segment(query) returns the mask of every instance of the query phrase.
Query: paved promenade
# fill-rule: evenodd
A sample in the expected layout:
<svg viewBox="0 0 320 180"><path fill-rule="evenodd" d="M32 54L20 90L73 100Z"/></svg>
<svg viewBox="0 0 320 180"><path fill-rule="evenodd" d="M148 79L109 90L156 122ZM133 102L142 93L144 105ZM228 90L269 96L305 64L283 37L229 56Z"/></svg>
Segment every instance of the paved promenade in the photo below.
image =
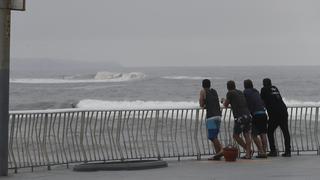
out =
<svg viewBox="0 0 320 180"><path fill-rule="evenodd" d="M17 174L10 172L10 176L0 179L7 180L65 180L126 180L207 180L286 180L320 180L320 156L312 155L306 155L298 156L294 155L293 157L289 158L278 157L274 158L270 158L263 160L259 159L247 160L239 160L236 162L214 161L200 160L202 161L190 160L184 160L178 161L169 159L167 168L132 171L109 171L87 172L76 172L72 171L72 168L68 169L64 166L56 166L50 172L43 168L37 168L33 173L28 169L21 171Z"/></svg>

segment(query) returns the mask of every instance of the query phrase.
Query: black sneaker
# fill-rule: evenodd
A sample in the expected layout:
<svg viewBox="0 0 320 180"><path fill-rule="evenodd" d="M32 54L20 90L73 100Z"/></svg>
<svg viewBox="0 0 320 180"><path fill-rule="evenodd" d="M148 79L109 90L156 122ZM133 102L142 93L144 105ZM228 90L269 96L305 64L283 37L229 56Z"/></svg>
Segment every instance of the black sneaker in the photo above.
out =
<svg viewBox="0 0 320 180"><path fill-rule="evenodd" d="M281 155L283 157L291 157L291 152L286 152Z"/></svg>
<svg viewBox="0 0 320 180"><path fill-rule="evenodd" d="M279 154L275 151L270 151L267 155L267 156L272 157L277 157L278 155Z"/></svg>

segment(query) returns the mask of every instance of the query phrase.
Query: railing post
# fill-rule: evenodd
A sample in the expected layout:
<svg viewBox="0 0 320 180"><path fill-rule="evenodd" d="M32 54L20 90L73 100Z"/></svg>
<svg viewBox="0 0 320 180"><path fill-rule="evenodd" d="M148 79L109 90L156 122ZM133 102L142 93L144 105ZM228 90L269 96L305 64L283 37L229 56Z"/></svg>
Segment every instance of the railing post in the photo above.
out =
<svg viewBox="0 0 320 180"><path fill-rule="evenodd" d="M318 127L319 113L319 107L317 107L316 110L315 119L315 123L314 130L315 138L318 149L318 155L320 155L320 148L318 134Z"/></svg>
<svg viewBox="0 0 320 180"><path fill-rule="evenodd" d="M293 108L292 107L288 108L288 113L290 108L290 116L288 116L289 120L288 118L289 127L287 128L289 128L290 140L291 140L290 143L291 147L291 151L294 151L295 147L294 146L292 132L292 126L293 112Z"/></svg>
<svg viewBox="0 0 320 180"><path fill-rule="evenodd" d="M199 143L198 138L198 134L199 130L198 132L199 126L199 109L196 109L196 118L195 125L194 140L196 145L197 155L197 160L201 160L201 155Z"/></svg>
<svg viewBox="0 0 320 180"><path fill-rule="evenodd" d="M47 152L47 148L46 144L47 144L46 142L47 134L48 118L48 113L45 113L45 120L44 127L43 138L42 147L43 151L45 154L45 155L47 162L47 169L50 170L51 170L51 168L48 154Z"/></svg>
<svg viewBox="0 0 320 180"><path fill-rule="evenodd" d="M158 159L159 161L161 158L160 152L159 148L158 139L158 134L159 118L159 110L156 110L156 118L155 125L154 136L156 144L156 148Z"/></svg>
<svg viewBox="0 0 320 180"><path fill-rule="evenodd" d="M85 163L89 162L87 160L86 152L84 146L84 136L85 120L85 112L81 112L81 117L80 132L80 145L84 160Z"/></svg>
<svg viewBox="0 0 320 180"><path fill-rule="evenodd" d="M16 174L18 170L17 169L17 165L13 150L13 143L14 131L15 127L14 129L15 124L16 116L14 113L12 116L11 125L9 137L9 151L11 154L11 158L14 164L14 171Z"/></svg>
<svg viewBox="0 0 320 180"><path fill-rule="evenodd" d="M117 148L119 152L121 161L124 161L125 160L124 157L121 147L120 143L121 127L122 115L122 111L119 111L118 116L117 124L116 135L116 142Z"/></svg>

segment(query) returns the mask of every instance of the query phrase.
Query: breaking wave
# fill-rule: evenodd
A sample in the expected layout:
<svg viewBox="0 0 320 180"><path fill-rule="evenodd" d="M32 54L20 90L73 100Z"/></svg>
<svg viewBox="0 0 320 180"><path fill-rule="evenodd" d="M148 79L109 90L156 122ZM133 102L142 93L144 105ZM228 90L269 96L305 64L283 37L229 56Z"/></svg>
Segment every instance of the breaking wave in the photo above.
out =
<svg viewBox="0 0 320 180"><path fill-rule="evenodd" d="M211 79L217 79L215 80L221 79L225 79L221 77L210 77L194 76L165 76L161 78L165 79L180 80L196 80Z"/></svg>
<svg viewBox="0 0 320 180"><path fill-rule="evenodd" d="M171 109L198 108L200 104L196 101L143 101L139 100L133 101L108 101L100 100L88 99L84 99L79 102L76 106L77 108L90 109L99 109L116 110L137 109ZM289 106L320 106L320 102L306 102L294 100L285 100L286 104Z"/></svg>
<svg viewBox="0 0 320 180"><path fill-rule="evenodd" d="M108 109L113 110L134 109L163 109L182 108L196 108L199 106L197 102L189 101L139 101L141 100L133 101L105 101L101 100L85 99L86 100L82 100L77 104L76 108L93 109Z"/></svg>
<svg viewBox="0 0 320 180"><path fill-rule="evenodd" d="M320 102L307 101L291 100L288 99L288 100L284 98L285 103L289 106L320 106Z"/></svg>
<svg viewBox="0 0 320 180"><path fill-rule="evenodd" d="M10 82L13 83L35 84L54 84L73 83L91 83L112 82L121 82L144 79L147 76L143 73L139 72L122 73L104 72L99 72L94 75L82 75L66 76L60 79L56 78L14 78L10 79Z"/></svg>

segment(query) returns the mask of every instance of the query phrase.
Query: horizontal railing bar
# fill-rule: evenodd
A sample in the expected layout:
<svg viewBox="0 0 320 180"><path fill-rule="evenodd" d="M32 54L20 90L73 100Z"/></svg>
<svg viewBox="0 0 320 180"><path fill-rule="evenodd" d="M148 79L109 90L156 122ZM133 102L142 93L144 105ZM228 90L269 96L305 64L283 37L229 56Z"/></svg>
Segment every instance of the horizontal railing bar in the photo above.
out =
<svg viewBox="0 0 320 180"><path fill-rule="evenodd" d="M202 108L198 107L188 107L184 108L151 108L153 109L144 108L140 109L136 108L125 108L120 110L118 109L97 108L74 108L60 109L56 109L36 110L25 110L17 111L15 110L9 111L9 114L36 114L55 113L59 113L78 112L90 112L109 111L147 111L166 110L199 110ZM293 108L316 108L320 106L315 105L306 105L308 106L300 105L291 105L286 107L288 107L288 109ZM222 109L225 109L223 108L225 107L221 106Z"/></svg>

